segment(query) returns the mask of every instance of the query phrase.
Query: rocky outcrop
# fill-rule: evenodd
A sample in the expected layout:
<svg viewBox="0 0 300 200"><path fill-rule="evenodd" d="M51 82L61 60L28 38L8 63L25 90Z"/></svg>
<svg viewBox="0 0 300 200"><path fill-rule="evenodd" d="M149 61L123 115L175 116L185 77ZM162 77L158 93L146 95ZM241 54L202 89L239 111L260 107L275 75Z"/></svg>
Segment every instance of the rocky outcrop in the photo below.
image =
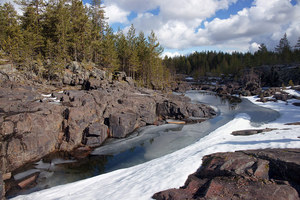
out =
<svg viewBox="0 0 300 200"><path fill-rule="evenodd" d="M240 151L232 153L218 153L210 155L204 157L202 165L195 173L189 176L184 186L179 189L171 189L154 194L153 198L159 200L194 199L262 199L269 200L267 199L298 200L300 192L300 149L267 149L265 150L260 150Z"/></svg>
<svg viewBox="0 0 300 200"><path fill-rule="evenodd" d="M71 82L65 77L66 84L64 88L58 88L24 79L20 81L14 81L14 70L7 66L2 74L6 74L9 77L0 83L0 161L0 169L3 174L14 171L29 162L38 160L50 153L58 151L65 151L69 152L77 148L82 149L87 153L91 148L99 146L109 137L122 138L127 136L138 128L146 125L161 124L157 121L169 119L187 119L191 117L197 117L203 120L211 117L215 114L212 108L204 105L191 103L187 97L170 94L166 95L160 92L135 87L131 80L127 78L122 72L110 77L100 70L93 68L90 72L77 63L71 63L66 70L72 73Z"/></svg>

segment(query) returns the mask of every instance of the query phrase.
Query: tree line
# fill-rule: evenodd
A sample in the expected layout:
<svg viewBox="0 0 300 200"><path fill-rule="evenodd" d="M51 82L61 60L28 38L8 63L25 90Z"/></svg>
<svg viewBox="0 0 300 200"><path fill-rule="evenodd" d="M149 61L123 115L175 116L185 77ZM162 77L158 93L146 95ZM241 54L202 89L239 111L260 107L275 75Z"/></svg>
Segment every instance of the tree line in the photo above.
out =
<svg viewBox="0 0 300 200"><path fill-rule="evenodd" d="M258 50L254 54L249 52L245 53L236 52L230 53L219 52L213 51L199 52L195 52L189 55L185 56L178 56L171 58L166 56L163 61L166 66L174 73L179 74L185 74L193 76L197 78L201 76L212 75L212 76L229 75L239 76L243 68L248 68L266 65L283 64L300 63L300 36L296 45L293 47L291 46L286 34L285 34L280 40L274 51L268 50L265 44L261 44Z"/></svg>
<svg viewBox="0 0 300 200"><path fill-rule="evenodd" d="M49 73L59 72L62 71L65 64L71 61L85 62L87 63L92 62L101 68L105 68L112 72L120 70L124 71L141 85L154 88L163 88L166 82L161 80L168 80L169 76L168 69L165 68L160 57L163 49L160 45L154 32L152 32L147 38L142 31L138 35L133 25L131 26L126 34L121 31L114 33L113 29L108 25L103 6L101 0L92 0L91 6L88 7L83 4L81 0L49 0L45 2L42 0L18 0L17 2L22 8L23 14L19 16L12 4L6 3L0 6L0 58L8 59L12 62L24 67L28 70L32 70L32 63L42 63L37 70L40 73L49 77Z"/></svg>

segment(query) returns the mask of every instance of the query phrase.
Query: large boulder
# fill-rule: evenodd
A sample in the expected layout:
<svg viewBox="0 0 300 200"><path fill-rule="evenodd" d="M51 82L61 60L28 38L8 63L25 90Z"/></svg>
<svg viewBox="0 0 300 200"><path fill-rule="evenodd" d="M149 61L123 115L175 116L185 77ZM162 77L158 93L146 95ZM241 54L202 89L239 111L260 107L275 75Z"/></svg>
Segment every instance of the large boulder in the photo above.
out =
<svg viewBox="0 0 300 200"><path fill-rule="evenodd" d="M48 109L48 114L47 111L41 111L34 113L22 113L6 117L4 122L4 129L1 130L1 134L4 140L3 142L2 151L6 155L1 155L5 158L1 169L5 172L16 169L24 164L33 160L36 160L56 150L59 140L62 136L61 127L62 116L58 113L54 114Z"/></svg>
<svg viewBox="0 0 300 200"><path fill-rule="evenodd" d="M184 186L179 189L171 189L154 194L153 198L158 200L201 199L263 199L267 200L271 199L294 200L299 200L300 172L300 149L268 149L266 150L240 151L232 153L218 153L210 155L204 157L202 165L195 173L189 176Z"/></svg>
<svg viewBox="0 0 300 200"><path fill-rule="evenodd" d="M121 138L126 137L126 135L134 131L137 126L137 114L133 112L130 110L127 111L119 113L115 113L111 114L109 118L110 136L114 138Z"/></svg>
<svg viewBox="0 0 300 200"><path fill-rule="evenodd" d="M82 143L88 146L93 147L99 146L107 139L108 135L108 127L105 125L98 122L95 122L85 129L84 132Z"/></svg>

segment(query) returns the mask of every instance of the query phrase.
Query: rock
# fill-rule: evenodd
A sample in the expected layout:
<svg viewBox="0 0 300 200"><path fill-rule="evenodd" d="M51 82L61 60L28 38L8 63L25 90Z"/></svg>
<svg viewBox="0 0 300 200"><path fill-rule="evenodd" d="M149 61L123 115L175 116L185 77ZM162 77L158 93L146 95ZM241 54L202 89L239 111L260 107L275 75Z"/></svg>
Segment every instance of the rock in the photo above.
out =
<svg viewBox="0 0 300 200"><path fill-rule="evenodd" d="M74 149L76 150L71 151L71 155L77 159L79 160L82 159L86 158L91 152L92 150L90 147L86 146L82 147L81 147Z"/></svg>
<svg viewBox="0 0 300 200"><path fill-rule="evenodd" d="M136 128L148 125L166 123L161 119L178 118L188 120L191 115L201 121L214 115L213 110L207 106L191 103L189 98L176 95L169 95L156 91L135 87L133 81L123 73L119 73L113 81L110 75L92 65L73 62L66 67L63 74L54 82L49 81L47 85L44 79L38 82L26 79L26 76L36 78L34 74L23 75L14 68L0 71L3 77L7 77L4 82L0 82L0 156L1 162L0 169L3 174L13 172L27 163L34 162L53 152L71 152L75 149L88 148L89 150L79 150L74 154L78 159L88 155L91 149L102 144L109 137L122 138L133 132ZM50 97L43 95L51 93ZM54 102L55 98L60 102ZM57 92L63 90L63 93Z"/></svg>
<svg viewBox="0 0 300 200"><path fill-rule="evenodd" d="M105 125L98 122L96 122L92 124L84 130L84 134L82 144L84 144L88 146L93 147L99 146L107 139L108 135L108 127Z"/></svg>
<svg viewBox="0 0 300 200"><path fill-rule="evenodd" d="M129 110L128 111L120 113L115 113L110 115L109 118L109 124L110 136L114 138L123 138L127 135L135 130L137 121L137 114Z"/></svg>
<svg viewBox="0 0 300 200"><path fill-rule="evenodd" d="M296 122L292 123L288 123L284 125L300 125L300 122Z"/></svg>
<svg viewBox="0 0 300 200"><path fill-rule="evenodd" d="M203 157L203 162L201 167L193 174L189 176L184 186L179 189L171 189L154 194L153 198L158 200L167 199L171 200L182 199L249 199L287 199L294 200L299 199L300 173L299 175L300 163L300 149L267 149L265 150L258 150L240 151L232 153L217 153Z"/></svg>
<svg viewBox="0 0 300 200"><path fill-rule="evenodd" d="M5 193L4 183L2 177L2 173L0 169L0 198L1 200L4 199Z"/></svg>
<svg viewBox="0 0 300 200"><path fill-rule="evenodd" d="M183 82L173 83L171 87L172 91L176 92L183 93L191 89L191 84L188 83L184 81Z"/></svg>
<svg viewBox="0 0 300 200"><path fill-rule="evenodd" d="M178 105L172 102L170 102L167 100L166 100L162 102L157 104L157 111L156 111L158 116L160 116L164 118L169 117L177 119L182 119L184 118L184 114L183 114L181 109L178 106Z"/></svg>
<svg viewBox="0 0 300 200"><path fill-rule="evenodd" d="M26 177L20 181L19 181L17 185L22 189L27 188L31 185L33 184L37 184L35 182L39 175L39 172L35 172L37 173L32 174L27 177Z"/></svg>
<svg viewBox="0 0 300 200"><path fill-rule="evenodd" d="M299 108L300 104L300 103L296 102L293 103L294 106L298 106Z"/></svg>
<svg viewBox="0 0 300 200"><path fill-rule="evenodd" d="M23 165L28 162L39 158L55 150L59 141L59 136L61 133L61 126L62 116L59 114L46 114L40 113L22 113L5 118L14 124L15 135L12 139L4 141L4 145L6 146L6 161L2 168L5 172L8 169L13 170Z"/></svg>
<svg viewBox="0 0 300 200"><path fill-rule="evenodd" d="M9 172L2 175L2 177L3 181L8 180L12 177L12 176L11 172Z"/></svg>
<svg viewBox="0 0 300 200"><path fill-rule="evenodd" d="M289 98L288 94L278 93L277 92L274 96L274 97L276 100L287 101Z"/></svg>
<svg viewBox="0 0 300 200"><path fill-rule="evenodd" d="M268 132L275 130L278 130L276 129L264 128L266 129L257 129L245 130L235 131L231 133L232 135L237 136L247 136L261 133Z"/></svg>

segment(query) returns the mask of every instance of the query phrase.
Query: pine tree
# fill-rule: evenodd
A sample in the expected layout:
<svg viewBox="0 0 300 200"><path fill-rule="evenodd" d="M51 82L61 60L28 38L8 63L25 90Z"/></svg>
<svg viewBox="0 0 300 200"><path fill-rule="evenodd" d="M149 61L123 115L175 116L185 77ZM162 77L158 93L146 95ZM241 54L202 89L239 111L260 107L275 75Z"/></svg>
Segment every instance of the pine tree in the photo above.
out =
<svg viewBox="0 0 300 200"><path fill-rule="evenodd" d="M68 48L69 50L70 43L69 43L71 35L70 34L71 30L70 17L70 11L69 4L67 4L68 0L60 0L55 9L56 26L55 33L57 48L57 57L60 61L61 62L66 62L70 59L70 55L68 52Z"/></svg>
<svg viewBox="0 0 300 200"><path fill-rule="evenodd" d="M149 83L150 83L152 87L158 89L163 87L162 82L163 84L163 75L164 77L163 67L160 56L163 51L163 49L160 45L154 32L152 30L149 36L148 37L149 59L148 68L147 66L148 71L147 76L147 83L149 87Z"/></svg>
<svg viewBox="0 0 300 200"><path fill-rule="evenodd" d="M287 63L290 61L291 57L291 49L290 44L287 38L287 34L285 33L283 38L280 39L279 44L275 47L277 48L275 48L277 52L278 52L282 62Z"/></svg>
<svg viewBox="0 0 300 200"><path fill-rule="evenodd" d="M137 53L139 60L139 69L137 70L138 80L139 78L139 83L143 86L149 87L150 85L149 79L148 78L148 74L150 74L149 63L149 53L148 44L146 40L145 36L143 32L140 32L137 38L136 45L137 43Z"/></svg>
<svg viewBox="0 0 300 200"><path fill-rule="evenodd" d="M118 55L116 49L116 45L115 47L116 41L115 36L113 33L113 32L112 28L107 25L106 29L106 33L104 37L103 44L103 49L105 49L102 56L103 64L106 67L112 72L119 69Z"/></svg>
<svg viewBox="0 0 300 200"><path fill-rule="evenodd" d="M31 59L32 60L36 58L37 58L37 56L41 57L42 55L42 49L44 45L44 43L42 33L42 17L44 6L43 0L33 0L31 1L25 0L24 0L17 2L21 5L24 12L22 17L21 18L21 22L24 38L24 56Z"/></svg>
<svg viewBox="0 0 300 200"><path fill-rule="evenodd" d="M136 80L137 79L136 74L137 76L137 72L140 68L140 65L138 53L137 44L137 40L134 26L132 24L129 29L127 34L126 38L128 42L129 51L129 55L128 66L129 76Z"/></svg>
<svg viewBox="0 0 300 200"><path fill-rule="evenodd" d="M19 50L22 45L22 34L19 26L17 20L17 14L13 6L9 3L5 3L2 7L0 4L0 50L2 50L11 61L19 61L21 55Z"/></svg>
<svg viewBox="0 0 300 200"><path fill-rule="evenodd" d="M117 37L116 48L117 46L118 58L119 56L121 70L129 74L128 62L130 51L128 41L127 41L125 36L123 32L121 31L119 31Z"/></svg>
<svg viewBox="0 0 300 200"><path fill-rule="evenodd" d="M82 61L87 59L88 58L87 51L90 33L89 35L88 33L90 29L88 19L88 17L85 12L85 9L81 0L72 0L72 4L70 10L70 24L70 46L72 50L72 56L73 60L78 61Z"/></svg>
<svg viewBox="0 0 300 200"><path fill-rule="evenodd" d="M290 52L291 46L290 48L290 44L287 38L287 34L285 33L283 37L284 38L281 38L279 43L276 47L275 50L280 53L282 53L287 50L289 50Z"/></svg>
<svg viewBox="0 0 300 200"><path fill-rule="evenodd" d="M104 32L107 25L106 21L104 7L100 4L102 4L102 0L92 0L92 4L89 11L90 16L91 20L92 30L91 28L92 48L93 56L93 60L96 64L100 64L102 62L100 58L104 51L102 41L103 43L104 36Z"/></svg>
<svg viewBox="0 0 300 200"><path fill-rule="evenodd" d="M298 49L299 51L300 47L300 36L297 41L297 44L295 45L295 49Z"/></svg>

